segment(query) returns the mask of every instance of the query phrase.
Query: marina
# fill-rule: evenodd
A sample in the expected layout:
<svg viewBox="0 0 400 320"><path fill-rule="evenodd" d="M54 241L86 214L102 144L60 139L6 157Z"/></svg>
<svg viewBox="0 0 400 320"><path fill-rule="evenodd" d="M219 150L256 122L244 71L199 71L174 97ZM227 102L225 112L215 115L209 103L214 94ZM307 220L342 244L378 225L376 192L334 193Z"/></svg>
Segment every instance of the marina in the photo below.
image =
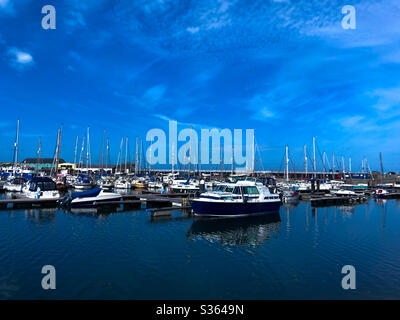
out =
<svg viewBox="0 0 400 320"><path fill-rule="evenodd" d="M166 216L161 210L158 215L152 217L147 210L138 207L121 211L113 209L98 212L91 209L72 211L56 208L43 208L4 210L0 211L0 272L8 277L0 279L0 297L10 299L61 299L73 297L79 299L163 299L168 292L171 299L280 299L321 299L374 299L384 296L389 299L399 298L397 275L399 271L397 231L400 225L400 201L372 199L357 205L334 205L327 207L313 207L306 201L283 204L278 212L273 214L242 218L195 218L183 210L171 208ZM41 266L49 263L57 267L57 291L51 292L38 288L37 281ZM358 269L357 279L360 290L348 291L340 289L341 267L345 264L355 265ZM389 254L392 259L381 259Z"/></svg>

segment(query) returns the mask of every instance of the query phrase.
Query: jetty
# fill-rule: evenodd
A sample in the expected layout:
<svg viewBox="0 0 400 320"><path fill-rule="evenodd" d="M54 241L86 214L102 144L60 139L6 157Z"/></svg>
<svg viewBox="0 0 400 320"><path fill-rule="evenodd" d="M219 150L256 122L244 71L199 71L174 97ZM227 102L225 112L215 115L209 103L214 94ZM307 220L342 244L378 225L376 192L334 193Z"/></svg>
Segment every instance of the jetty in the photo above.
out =
<svg viewBox="0 0 400 320"><path fill-rule="evenodd" d="M317 207L318 206L329 206L334 205L353 204L366 202L369 198L369 197L364 195L348 196L335 196L331 195L333 196L314 196L309 198L310 203L311 201L311 206Z"/></svg>
<svg viewBox="0 0 400 320"><path fill-rule="evenodd" d="M191 200L187 194L164 194L145 192L147 193L138 193L140 192L127 195L122 195L120 200L97 202L95 201L92 203L93 207L103 208L110 207L122 207L123 209L136 208L142 208L143 205L146 208L156 208L159 212L161 207L166 209L164 210L171 210L176 208L181 209L186 209L191 208L190 203ZM15 209L49 208L56 208L58 205L58 199L43 199L21 198L14 198L10 199L0 199L0 210Z"/></svg>

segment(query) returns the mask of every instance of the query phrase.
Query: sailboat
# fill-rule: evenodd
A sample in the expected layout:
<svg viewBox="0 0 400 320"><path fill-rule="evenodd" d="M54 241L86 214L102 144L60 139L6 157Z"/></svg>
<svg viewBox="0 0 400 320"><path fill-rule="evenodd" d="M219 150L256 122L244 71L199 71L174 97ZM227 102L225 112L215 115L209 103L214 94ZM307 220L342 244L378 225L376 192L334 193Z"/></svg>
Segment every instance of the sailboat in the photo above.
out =
<svg viewBox="0 0 400 320"><path fill-rule="evenodd" d="M286 157L286 170L285 168L286 184L289 187L286 187L282 192L282 197L283 201L287 202L298 201L300 196L299 192L293 188L290 188L289 185L289 152L288 145L286 145L286 153L285 151Z"/></svg>

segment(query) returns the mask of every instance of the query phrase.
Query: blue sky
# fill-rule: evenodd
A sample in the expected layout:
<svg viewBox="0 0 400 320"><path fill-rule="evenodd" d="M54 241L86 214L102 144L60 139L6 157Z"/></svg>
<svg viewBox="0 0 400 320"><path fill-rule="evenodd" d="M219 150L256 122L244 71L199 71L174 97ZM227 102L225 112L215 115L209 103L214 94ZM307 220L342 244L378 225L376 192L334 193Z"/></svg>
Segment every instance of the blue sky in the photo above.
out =
<svg viewBox="0 0 400 320"><path fill-rule="evenodd" d="M144 137L150 128L168 129L168 119L177 120L183 129L192 124L196 130L203 127L255 129L255 134L265 169L279 169L286 143L297 168L303 168L303 145L307 144L311 153L312 137L316 135L319 152L326 151L330 159L333 151L339 157L352 158L353 170L360 169L362 157L366 156L373 170L379 168L379 151L383 153L385 169L400 171L400 1L269 0L257 1L212 0L190 1L155 0L111 1L99 0L77 1L0 0L0 161L12 160L17 117L21 119L20 158L35 157L38 137L42 137L42 156L53 156L58 126L64 126L61 157L72 162L76 136L82 137L90 124L92 162L97 162L101 147L102 133L105 128L110 141L112 163L116 161L121 137L129 136L133 152L135 136ZM41 29L41 7L47 4L53 4L57 11L57 30ZM357 17L357 30L343 30L341 7L347 4L355 5Z"/></svg>

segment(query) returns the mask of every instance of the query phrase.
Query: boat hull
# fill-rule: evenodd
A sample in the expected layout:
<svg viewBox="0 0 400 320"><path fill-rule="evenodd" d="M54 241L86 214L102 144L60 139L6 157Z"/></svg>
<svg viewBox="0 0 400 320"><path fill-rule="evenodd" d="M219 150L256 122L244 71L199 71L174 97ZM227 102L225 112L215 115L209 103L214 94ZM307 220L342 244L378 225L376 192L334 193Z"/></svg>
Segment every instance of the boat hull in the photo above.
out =
<svg viewBox="0 0 400 320"><path fill-rule="evenodd" d="M268 213L279 211L281 203L277 201L273 202L249 202L245 203L241 202L214 202L198 201L194 200L192 203L192 207L193 211L196 216L221 216L225 217L240 216L245 216L257 214Z"/></svg>
<svg viewBox="0 0 400 320"><path fill-rule="evenodd" d="M96 197L80 198L76 199L71 202L71 208L93 208L98 206L105 202L112 201L117 201L121 199L121 195L109 195L111 196L101 197Z"/></svg>

